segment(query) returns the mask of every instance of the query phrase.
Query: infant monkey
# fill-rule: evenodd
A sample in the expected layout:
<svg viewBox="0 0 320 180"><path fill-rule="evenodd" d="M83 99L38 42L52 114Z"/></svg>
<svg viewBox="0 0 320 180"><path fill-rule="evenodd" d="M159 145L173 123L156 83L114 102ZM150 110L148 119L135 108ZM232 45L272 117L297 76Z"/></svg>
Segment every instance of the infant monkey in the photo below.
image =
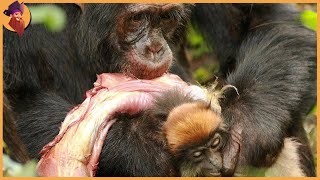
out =
<svg viewBox="0 0 320 180"><path fill-rule="evenodd" d="M157 105L160 110L162 108L163 112L167 112L167 120L164 122L162 130L167 141L168 149L175 159L176 165L178 168L181 176L194 177L203 176L207 177L214 176L222 176L221 171L223 163L223 150L225 143L227 143L231 135L223 121L221 114L221 109L218 100L221 96L223 90L217 93L210 94L211 98L210 102L203 100L192 100L192 97L181 95L177 92L167 92L164 97L158 99ZM300 144L290 137L284 139L284 146L274 163L269 167L263 168L264 176L305 176L301 168L298 151ZM234 176L245 176L250 175L255 176L254 172L249 173L250 165L238 164Z"/></svg>
<svg viewBox="0 0 320 180"><path fill-rule="evenodd" d="M162 131L167 142L167 148L174 158L175 165L181 176L195 177L198 176L221 176L222 160L222 150L225 142L227 142L229 134L225 128L221 116L221 109L218 100L223 89L220 92L216 91L208 94L208 90L204 89L206 96L201 98L193 97L189 94L180 94L178 88L164 93L160 97L156 98L154 112L158 117L162 117L166 120L163 123Z"/></svg>
<svg viewBox="0 0 320 180"><path fill-rule="evenodd" d="M183 104L173 109L170 113L164 125L163 130L167 140L169 148L169 150L174 156L182 176L221 176L220 171L222 167L222 155L221 151L224 144L227 140L228 133L224 128L219 112L212 110L210 104L199 101L197 102Z"/></svg>

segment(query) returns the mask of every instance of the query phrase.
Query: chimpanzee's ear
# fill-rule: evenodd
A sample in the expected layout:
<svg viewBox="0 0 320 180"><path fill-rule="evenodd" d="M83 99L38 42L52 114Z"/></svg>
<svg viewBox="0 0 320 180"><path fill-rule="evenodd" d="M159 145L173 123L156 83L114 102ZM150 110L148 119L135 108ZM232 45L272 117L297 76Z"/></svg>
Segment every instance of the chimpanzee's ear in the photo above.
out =
<svg viewBox="0 0 320 180"><path fill-rule="evenodd" d="M83 13L84 9L85 4L83 3L75 3L81 10Z"/></svg>

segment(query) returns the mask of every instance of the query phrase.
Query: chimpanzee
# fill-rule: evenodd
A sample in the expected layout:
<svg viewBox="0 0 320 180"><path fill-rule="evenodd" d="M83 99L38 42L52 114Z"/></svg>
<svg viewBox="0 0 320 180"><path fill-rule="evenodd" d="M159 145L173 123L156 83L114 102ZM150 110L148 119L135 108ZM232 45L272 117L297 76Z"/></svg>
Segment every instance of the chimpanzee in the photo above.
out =
<svg viewBox="0 0 320 180"><path fill-rule="evenodd" d="M211 44L218 56L220 63L220 77L224 77L225 83L233 85L238 88L239 96L233 91L227 92L221 102L222 114L225 121L231 126L231 130L240 133L232 139L224 154L224 175L233 175L236 164L240 166L249 165L259 167L266 167L274 163L283 145L282 139L286 136L297 137L297 141L303 144L299 149L300 159L304 173L308 176L315 176L315 170L314 161L305 132L302 125L302 120L315 104L316 98L316 40L315 33L303 27L299 21L299 13L295 9L293 4L239 4L235 5L227 4L212 5L200 4L195 7L193 19ZM237 159L232 152L239 151L240 147L240 154ZM213 23L217 27L212 27Z"/></svg>
<svg viewBox="0 0 320 180"><path fill-rule="evenodd" d="M232 132L239 132L241 139L231 139L224 153L224 162L223 175L233 175L236 166L251 165L262 167L272 164L280 151L285 136L297 136L306 146L300 151L306 175L315 176L312 154L308 146L301 120L315 102L316 50L315 33L304 28L296 21L297 13L290 5L276 4L265 5L245 4L111 4L85 4L80 7L74 4L58 4L68 13L67 26L63 32L55 33L49 32L43 25L31 25L20 38L4 29L4 80L6 84L4 92L10 101L17 124L17 129L32 158L39 158L39 152L43 146L55 137L66 114L71 108L82 101L85 91L91 88L97 74L104 72L121 72L137 78L150 79L161 75L171 67L171 71L181 76L184 80L192 81L181 62L187 64L183 57L183 50L186 25L190 19L204 34L208 43L212 45L220 60L222 83L235 85L239 90L240 97L232 92L226 92L225 97L221 103L223 116ZM173 176L177 175L164 145L164 141L156 131L143 131L155 129L157 122L152 121L148 123L148 114L141 113L133 117L121 116L110 131L101 154L97 176ZM239 145L243 150L238 153ZM246 123L246 129L240 128Z"/></svg>
<svg viewBox="0 0 320 180"><path fill-rule="evenodd" d="M27 162L29 159L28 153L16 130L16 126L11 108L8 100L5 95L3 98L3 139L7 148L5 149L5 153L6 153L14 160L18 162L23 163ZM11 150L8 153L7 150Z"/></svg>

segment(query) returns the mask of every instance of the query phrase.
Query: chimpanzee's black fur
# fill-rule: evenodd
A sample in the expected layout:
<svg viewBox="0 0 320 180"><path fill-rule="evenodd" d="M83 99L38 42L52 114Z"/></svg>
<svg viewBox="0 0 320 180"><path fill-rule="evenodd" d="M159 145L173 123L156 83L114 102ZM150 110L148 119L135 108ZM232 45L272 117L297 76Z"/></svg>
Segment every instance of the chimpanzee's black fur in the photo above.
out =
<svg viewBox="0 0 320 180"><path fill-rule="evenodd" d="M290 5L276 4L263 5L249 4L197 4L193 9L192 21L206 37L206 41L213 47L218 56L221 67L221 76L226 84L232 84L238 88L240 96L231 91L226 92L226 97L222 102L223 115L226 121L231 127L236 124L242 124L245 128L243 134L243 150L240 161L244 164L263 166L267 163L266 155L276 155L281 149L284 136L296 136L304 145L299 151L304 172L309 176L315 176L315 169L311 152L302 125L302 119L314 105L316 98L316 34L301 26L298 20L298 14ZM25 31L23 36L19 38L16 34L4 29L4 81L6 85L4 91L10 102L16 121L18 131L29 152L30 157L39 158L38 153L44 145L53 139L58 132L60 125L68 111L77 104L82 102L85 91L91 88L97 74L104 72L119 72L119 62L117 58L120 52L115 52L112 46L114 42L112 38L105 38L113 32L114 16L122 11L127 4L88 4L83 12L74 4L59 4L68 14L68 25L63 32L56 33L48 32L43 25L30 25ZM144 128L158 125L152 121L147 121L148 115L143 114L140 123L133 123L127 120L138 121L140 117L126 118L122 117L115 124L106 140L100 160L98 175L127 176L163 176L176 175L173 171L168 174L171 165L159 163L155 159L168 159L167 152L161 152L162 144L152 140L152 132L142 132ZM176 63L172 69L186 80L190 80L188 74L180 64ZM141 129L141 136L149 140L144 143L134 136L129 136L132 128ZM177 58L183 44L177 42L170 47ZM175 37L180 37L184 41L184 34L180 32ZM179 59L183 64L188 62ZM113 143L118 147L110 147ZM121 140L126 137L126 141Z"/></svg>

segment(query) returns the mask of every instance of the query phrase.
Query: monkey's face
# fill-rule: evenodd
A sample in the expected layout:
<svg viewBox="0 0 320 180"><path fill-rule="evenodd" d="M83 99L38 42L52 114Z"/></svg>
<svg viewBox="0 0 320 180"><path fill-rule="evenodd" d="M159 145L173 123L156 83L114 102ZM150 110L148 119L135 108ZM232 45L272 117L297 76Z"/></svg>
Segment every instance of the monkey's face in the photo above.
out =
<svg viewBox="0 0 320 180"><path fill-rule="evenodd" d="M168 142L168 146L170 151L175 157L182 176L221 176L220 171L222 167L222 148L227 139L227 131L226 131L220 114L212 110L208 104L203 102L195 102L193 103L186 103L176 107L170 112L166 121L163 127L163 131Z"/></svg>
<svg viewBox="0 0 320 180"><path fill-rule="evenodd" d="M224 138L220 132L216 132L209 138L202 143L197 145L193 145L192 147L184 147L184 149L181 149L178 157L181 164L180 167L180 171L182 176L203 176L207 177L216 176L222 176L220 171L222 167L222 157L221 150L223 146Z"/></svg>

